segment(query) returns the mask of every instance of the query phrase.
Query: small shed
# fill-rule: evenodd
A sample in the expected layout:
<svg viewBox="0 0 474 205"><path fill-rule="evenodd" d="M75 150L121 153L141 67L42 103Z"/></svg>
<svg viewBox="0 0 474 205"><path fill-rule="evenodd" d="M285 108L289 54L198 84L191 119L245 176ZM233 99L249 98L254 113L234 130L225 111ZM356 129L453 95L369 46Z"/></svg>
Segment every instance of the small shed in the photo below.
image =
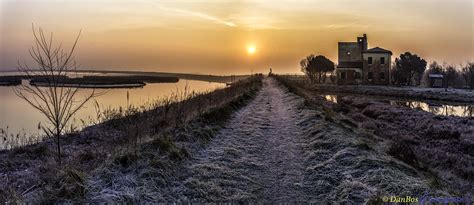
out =
<svg viewBox="0 0 474 205"><path fill-rule="evenodd" d="M429 74L429 83L430 87L435 88L439 88L443 87L443 80L444 76L441 74Z"/></svg>

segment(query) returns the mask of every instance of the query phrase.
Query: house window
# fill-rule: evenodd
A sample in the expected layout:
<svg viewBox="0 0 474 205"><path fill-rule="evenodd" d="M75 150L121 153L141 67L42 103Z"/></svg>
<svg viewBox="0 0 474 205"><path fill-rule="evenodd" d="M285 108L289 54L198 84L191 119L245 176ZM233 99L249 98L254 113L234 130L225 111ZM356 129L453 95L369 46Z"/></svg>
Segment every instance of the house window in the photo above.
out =
<svg viewBox="0 0 474 205"><path fill-rule="evenodd" d="M340 79L345 79L346 77L346 73L345 72L341 72L340 75Z"/></svg>
<svg viewBox="0 0 474 205"><path fill-rule="evenodd" d="M355 79L361 79L361 73L357 72L355 72Z"/></svg>
<svg viewBox="0 0 474 205"><path fill-rule="evenodd" d="M373 58L372 57L368 57L368 63L369 65L373 64Z"/></svg>
<svg viewBox="0 0 474 205"><path fill-rule="evenodd" d="M372 72L368 72L368 79L371 80L372 80L373 76L373 73Z"/></svg>
<svg viewBox="0 0 474 205"><path fill-rule="evenodd" d="M385 57L381 57L380 60L381 64L384 65L385 65Z"/></svg>
<svg viewBox="0 0 474 205"><path fill-rule="evenodd" d="M385 80L385 73L383 72L380 73L380 78L381 80Z"/></svg>

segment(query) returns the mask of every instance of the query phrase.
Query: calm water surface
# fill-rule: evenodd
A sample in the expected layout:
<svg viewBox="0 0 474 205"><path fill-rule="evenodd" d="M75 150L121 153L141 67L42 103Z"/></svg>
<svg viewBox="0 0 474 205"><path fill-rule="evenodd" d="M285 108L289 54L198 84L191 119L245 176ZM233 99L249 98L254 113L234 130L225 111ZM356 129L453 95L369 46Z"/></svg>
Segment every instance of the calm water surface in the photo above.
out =
<svg viewBox="0 0 474 205"><path fill-rule="evenodd" d="M392 105L397 106L403 106L408 107L414 109L420 109L427 112L430 112L437 115L449 116L470 117L474 117L474 105L470 104L450 104L442 102L417 101L413 100L401 100L403 99L398 100L392 99L379 98L373 97L374 100L384 101ZM321 95L327 100L336 103L338 102L338 95Z"/></svg>
<svg viewBox="0 0 474 205"><path fill-rule="evenodd" d="M200 81L186 80L181 80L177 83L165 83L147 84L144 88L122 89L97 89L98 92L106 90L105 94L98 97L96 99L102 110L108 107L112 108L127 107L127 91L129 94L129 104L136 106L150 104L160 98L171 95L178 92L184 92L186 86L189 92L193 91L198 92L209 91L225 87L225 84ZM0 86L0 128L7 130L11 134L23 133L32 134L37 134L42 133L38 129L38 123L45 123L45 118L25 101L16 96L13 91L13 87L4 87ZM86 104L86 106L76 114L74 121L75 127L82 127L82 120L89 123L91 119L96 119L96 108L94 99ZM82 89L77 97L81 97L92 91L88 89Z"/></svg>

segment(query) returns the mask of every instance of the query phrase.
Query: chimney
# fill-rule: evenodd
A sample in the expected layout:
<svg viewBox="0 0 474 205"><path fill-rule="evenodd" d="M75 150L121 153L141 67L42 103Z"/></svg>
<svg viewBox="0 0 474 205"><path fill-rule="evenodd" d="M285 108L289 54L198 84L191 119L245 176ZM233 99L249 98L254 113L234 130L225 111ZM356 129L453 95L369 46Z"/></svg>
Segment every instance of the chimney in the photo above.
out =
<svg viewBox="0 0 474 205"><path fill-rule="evenodd" d="M360 50L362 51L366 51L368 48L368 44L367 35L365 34L363 34L363 37L359 37L358 36L357 41L359 45Z"/></svg>

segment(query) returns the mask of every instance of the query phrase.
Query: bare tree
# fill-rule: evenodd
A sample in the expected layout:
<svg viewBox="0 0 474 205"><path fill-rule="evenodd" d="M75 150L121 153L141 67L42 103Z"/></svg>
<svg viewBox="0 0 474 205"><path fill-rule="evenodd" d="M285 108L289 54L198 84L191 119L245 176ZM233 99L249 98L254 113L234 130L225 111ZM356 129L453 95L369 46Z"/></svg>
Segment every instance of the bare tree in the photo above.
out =
<svg viewBox="0 0 474 205"><path fill-rule="evenodd" d="M450 65L446 63L444 63L444 73L445 87L445 91L447 91L449 87L450 86L455 87L456 77L458 76L458 72L455 66L454 65Z"/></svg>
<svg viewBox="0 0 474 205"><path fill-rule="evenodd" d="M465 84L464 86L466 86L470 88L471 90L474 89L474 62L470 62L463 66L462 65L462 69L461 73L463 78L464 78Z"/></svg>
<svg viewBox="0 0 474 205"><path fill-rule="evenodd" d="M18 63L18 70L29 79L40 79L47 83L41 86L31 83L24 83L14 89L16 95L23 99L42 114L46 118L49 125L40 127L48 137L55 137L56 140L58 161L61 165L61 150L60 137L65 130L66 126L73 116L91 99L99 95L93 90L85 95L83 99L77 99L79 88L75 87L66 87L61 84L68 78L68 74L77 74L78 65L74 58L74 52L81 32L79 32L70 50L64 50L61 43L57 46L53 45L53 33L47 38L40 27L37 32L35 28L32 24L32 29L35 40L35 44L30 48L29 53L33 60L34 66L30 67L26 62L24 64Z"/></svg>

